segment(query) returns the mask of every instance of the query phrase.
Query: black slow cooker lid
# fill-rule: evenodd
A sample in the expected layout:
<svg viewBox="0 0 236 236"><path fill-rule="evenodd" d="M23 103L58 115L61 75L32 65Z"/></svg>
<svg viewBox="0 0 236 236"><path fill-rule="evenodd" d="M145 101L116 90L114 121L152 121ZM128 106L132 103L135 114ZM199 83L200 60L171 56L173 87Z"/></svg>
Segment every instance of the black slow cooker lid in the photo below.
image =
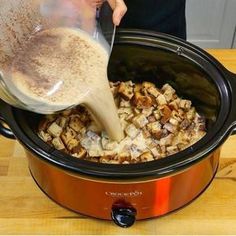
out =
<svg viewBox="0 0 236 236"><path fill-rule="evenodd" d="M136 30L122 30L117 33L114 49L111 58L109 68L109 80L147 80L157 83L157 78L159 85L169 81L177 90L177 94L181 89L181 95L191 99L198 110L206 115L208 119L208 130L207 135L194 145L174 155L158 160L144 163L124 165L95 163L77 159L56 150L43 142L36 134L37 125L42 116L13 108L9 109L10 126L17 137L24 146L38 157L50 163L66 170L95 177L114 179L125 179L149 177L160 177L178 172L190 166L206 157L218 147L227 137L230 132L230 128L231 122L228 118L231 108L231 91L227 81L224 67L208 54L199 48L179 39L167 35L144 31L140 32ZM193 89L187 90L192 83ZM174 76L176 72L179 76ZM163 80L164 75L166 79Z"/></svg>

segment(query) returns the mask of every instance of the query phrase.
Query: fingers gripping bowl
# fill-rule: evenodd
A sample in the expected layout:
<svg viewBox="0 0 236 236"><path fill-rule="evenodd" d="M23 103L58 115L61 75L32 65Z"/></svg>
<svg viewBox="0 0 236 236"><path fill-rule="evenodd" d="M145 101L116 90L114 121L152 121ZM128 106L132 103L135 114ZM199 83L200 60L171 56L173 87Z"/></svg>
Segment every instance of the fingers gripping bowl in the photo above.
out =
<svg viewBox="0 0 236 236"><path fill-rule="evenodd" d="M147 32L140 32L132 30L118 32L109 67L109 79L114 82L119 81L131 81L136 84L146 81L154 84L160 88L167 83L175 89L177 94L185 99L190 100L197 111L205 117L207 134L198 142L182 151L164 158L143 163L136 163L127 165L98 163L76 158L55 149L40 139L37 134L39 123L43 117L34 113L26 112L12 107L2 102L0 108L1 114L12 130L15 136L25 148L31 173L40 188L55 201L68 208L83 214L103 219L112 219L118 224L126 227L131 225L135 219L144 219L163 215L179 208L192 201L209 185L215 174L218 164L220 152L220 147L236 125L236 106L235 101L236 82L233 74L229 72L213 58L200 49L188 43L169 36Z"/></svg>

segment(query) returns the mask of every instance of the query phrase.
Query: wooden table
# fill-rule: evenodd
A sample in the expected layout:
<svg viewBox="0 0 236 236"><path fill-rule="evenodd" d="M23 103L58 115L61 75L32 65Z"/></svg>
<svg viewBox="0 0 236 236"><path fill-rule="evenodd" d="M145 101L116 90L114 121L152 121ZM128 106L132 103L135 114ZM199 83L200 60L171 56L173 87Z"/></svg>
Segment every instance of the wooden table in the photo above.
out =
<svg viewBox="0 0 236 236"><path fill-rule="evenodd" d="M21 146L16 142L0 137L0 234L80 234L96 234L100 235L113 234L125 235L132 234L155 235L162 234L236 234L236 136L231 136L223 146L219 170L215 179L207 190L196 200L191 204L177 212L173 213L161 218L138 222L132 227L128 229L123 229L116 226L113 223L89 218L76 214L61 207L46 197L39 189L30 176L24 152ZM217 58L230 70L236 73L236 50L209 50L209 52Z"/></svg>

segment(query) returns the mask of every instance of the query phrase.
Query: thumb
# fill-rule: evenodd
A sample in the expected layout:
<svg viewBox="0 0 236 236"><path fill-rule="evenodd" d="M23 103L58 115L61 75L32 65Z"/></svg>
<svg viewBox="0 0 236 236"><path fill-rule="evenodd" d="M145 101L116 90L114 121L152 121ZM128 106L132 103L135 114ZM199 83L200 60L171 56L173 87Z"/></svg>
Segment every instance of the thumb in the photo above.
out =
<svg viewBox="0 0 236 236"><path fill-rule="evenodd" d="M123 0L115 0L115 4L111 4L112 7L114 11L113 14L113 23L117 26L119 25L122 18L125 14L127 12L127 8Z"/></svg>

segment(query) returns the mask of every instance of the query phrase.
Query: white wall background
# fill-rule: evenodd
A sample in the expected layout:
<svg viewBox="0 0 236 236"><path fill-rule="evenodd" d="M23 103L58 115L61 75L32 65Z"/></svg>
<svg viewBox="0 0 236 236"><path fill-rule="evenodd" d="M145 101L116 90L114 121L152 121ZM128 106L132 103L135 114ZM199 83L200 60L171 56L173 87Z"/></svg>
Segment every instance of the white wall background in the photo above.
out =
<svg viewBox="0 0 236 236"><path fill-rule="evenodd" d="M235 37L236 25L236 0L186 0L187 5L186 7L187 29L188 41L197 45L204 48L236 48L236 41Z"/></svg>

